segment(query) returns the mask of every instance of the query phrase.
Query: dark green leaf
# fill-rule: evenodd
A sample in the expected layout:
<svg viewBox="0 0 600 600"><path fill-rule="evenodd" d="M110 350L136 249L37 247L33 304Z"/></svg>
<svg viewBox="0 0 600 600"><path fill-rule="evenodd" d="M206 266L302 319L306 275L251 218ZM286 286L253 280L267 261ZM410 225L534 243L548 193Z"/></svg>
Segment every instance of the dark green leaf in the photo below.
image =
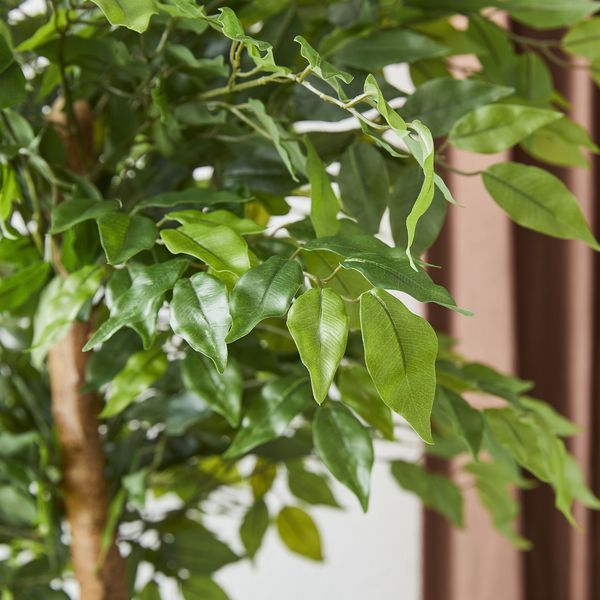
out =
<svg viewBox="0 0 600 600"><path fill-rule="evenodd" d="M213 600L231 600L221 587L211 579L207 577L195 575L184 580L181 587L185 600Z"/></svg>
<svg viewBox="0 0 600 600"><path fill-rule="evenodd" d="M245 515L240 528L240 537L249 558L253 559L261 545L269 524L269 513L265 502L261 499L258 499Z"/></svg>
<svg viewBox="0 0 600 600"><path fill-rule="evenodd" d="M288 486L292 494L298 499L313 505L322 505L331 507L340 508L325 477L322 475L305 470L301 464L288 464Z"/></svg>
<svg viewBox="0 0 600 600"><path fill-rule="evenodd" d="M109 264L122 264L138 253L153 247L158 234L157 229L153 221L145 217L136 215L131 216L125 213L109 213L98 217L98 225L101 242Z"/></svg>
<svg viewBox="0 0 600 600"><path fill-rule="evenodd" d="M224 204L233 203L237 204L245 202L247 199L239 196L232 192L224 190L218 191L207 188L194 187L179 191L168 192L147 198L141 201L136 208L140 210L147 208L157 207L164 208L172 208L179 205L190 204L198 204L202 206L212 206L218 204Z"/></svg>
<svg viewBox="0 0 600 600"><path fill-rule="evenodd" d="M45 262L38 261L5 276L0 279L0 312L7 311L11 311L18 307L31 298L33 294L43 286L47 279L50 271L50 264Z"/></svg>
<svg viewBox="0 0 600 600"><path fill-rule="evenodd" d="M108 213L113 212L119 209L120 205L119 201L115 200L100 201L92 198L71 198L55 206L52 212L52 224L50 229L50 233L54 234L62 232L81 222L92 219L96 219Z"/></svg>

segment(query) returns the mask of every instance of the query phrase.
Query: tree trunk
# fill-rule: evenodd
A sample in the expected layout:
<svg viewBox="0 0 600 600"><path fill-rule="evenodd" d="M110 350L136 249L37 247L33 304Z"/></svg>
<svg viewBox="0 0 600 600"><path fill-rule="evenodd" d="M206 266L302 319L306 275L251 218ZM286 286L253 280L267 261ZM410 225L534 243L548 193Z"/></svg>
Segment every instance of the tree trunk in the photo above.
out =
<svg viewBox="0 0 600 600"><path fill-rule="evenodd" d="M126 600L128 596L124 561L114 540L103 558L102 553L102 540L108 517L109 497L105 474L105 462L98 421L99 403L95 394L80 392L85 380L87 355L81 351L90 333L89 323L74 322L65 337L49 350L48 365L52 398L52 412L56 427L61 453L64 502L71 535L71 554L76 578L80 587L80 600ZM77 135L68 128L74 125L63 111L63 99L58 99L49 118L63 138L67 154L68 167L74 172L82 174L93 161L93 123L89 105L81 100L70 107L72 120L76 121Z"/></svg>

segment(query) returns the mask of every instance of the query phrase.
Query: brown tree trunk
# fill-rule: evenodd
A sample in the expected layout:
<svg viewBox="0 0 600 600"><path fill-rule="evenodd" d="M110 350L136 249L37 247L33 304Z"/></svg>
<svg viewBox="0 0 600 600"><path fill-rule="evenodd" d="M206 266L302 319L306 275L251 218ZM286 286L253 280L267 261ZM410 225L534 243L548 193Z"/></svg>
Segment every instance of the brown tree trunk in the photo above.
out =
<svg viewBox="0 0 600 600"><path fill-rule="evenodd" d="M99 428L97 396L80 392L85 380L87 355L81 351L90 333L88 323L74 322L66 335L49 350L48 365L52 398L52 412L56 427L61 453L64 502L71 535L71 554L76 578L80 587L80 600L126 600L128 596L124 561L113 539L106 554L102 556L102 540L107 521L110 500L105 477L105 461ZM93 126L90 107L84 102L74 102L71 116L76 122L78 132L69 131L69 120L62 110L63 103L61 99L56 102L49 119L55 126L64 139L68 165L72 171L82 174L93 159Z"/></svg>

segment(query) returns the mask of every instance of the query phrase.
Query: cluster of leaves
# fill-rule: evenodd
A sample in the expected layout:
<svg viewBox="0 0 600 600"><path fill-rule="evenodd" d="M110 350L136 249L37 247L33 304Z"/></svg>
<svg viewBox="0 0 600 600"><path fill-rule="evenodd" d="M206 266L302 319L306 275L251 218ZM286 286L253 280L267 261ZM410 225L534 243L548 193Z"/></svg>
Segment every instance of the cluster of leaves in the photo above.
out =
<svg viewBox="0 0 600 600"><path fill-rule="evenodd" d="M64 592L48 583L69 574L69 555L61 532L60 461L51 419L46 353L76 319L92 323L85 389L103 397L104 440L113 501L107 541L115 530L127 555L132 586L141 561L179 582L185 598L227 598L209 576L224 564L255 555L272 523L290 550L316 560L323 558L318 530L305 508L312 505L338 506L322 468L315 469L314 456L367 507L375 441L402 446L397 432L408 425L426 442L425 453L450 459L463 455L461 471L475 485L497 528L520 547L528 547L513 527L519 509L510 489L529 485L520 468L554 488L557 506L571 521L573 500L597 507L562 439L577 430L547 405L526 395L532 385L457 356L450 342L405 306L398 293L460 311L448 291L431 280L420 257L437 238L452 196L434 167L450 168L443 152L448 147L493 154L518 144L536 159L552 165L583 166L586 151L598 151L585 130L565 115L566 102L554 88L547 62L565 63L564 52L584 57L595 77L599 67L597 3L584 0L405 0L229 2L204 9L192 0L52 0L41 14L25 15L13 0L3 2L0 32L0 274L0 540L9 550L0 564L0 587L7 598L65 598ZM571 192L546 169L503 161L479 174L492 198L520 225L599 248ZM392 477L458 526L462 525L462 495L457 482L403 460L391 462ZM240 513L224 491L250 486L253 500L240 516L240 552L234 552L202 524L203 514L216 509ZM535 28L570 27L563 40L528 38L499 27L483 9L491 7ZM384 79L385 66L407 62L415 92L400 91ZM295 506L265 501L277 474L285 474ZM315 128L302 135L298 121L350 122L330 133ZM148 498L175 494L177 508L149 511ZM465 73L453 64L453 56L475 54L481 67ZM496 396L498 407L478 410L464 395ZM376 237L388 210L393 246ZM160 597L155 577L137 597ZM457 28L455 14L467 16L468 27ZM398 111L388 101L404 98Z"/></svg>

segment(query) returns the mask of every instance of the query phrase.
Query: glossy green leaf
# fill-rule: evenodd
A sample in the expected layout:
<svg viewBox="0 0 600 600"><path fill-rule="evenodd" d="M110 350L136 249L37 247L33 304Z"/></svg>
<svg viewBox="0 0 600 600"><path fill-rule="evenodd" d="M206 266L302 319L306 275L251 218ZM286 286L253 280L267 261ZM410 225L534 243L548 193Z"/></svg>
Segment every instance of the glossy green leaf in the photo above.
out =
<svg viewBox="0 0 600 600"><path fill-rule="evenodd" d="M264 231L264 227L251 219L239 217L230 211L224 210L217 210L209 212L203 212L194 209L171 212L167 214L165 218L173 220L185 225L198 223L211 226L226 225L241 235L250 235L259 233Z"/></svg>
<svg viewBox="0 0 600 600"><path fill-rule="evenodd" d="M440 78L431 80L420 86L408 98L400 111L406 120L420 120L429 128L433 136L439 136L447 134L457 120L475 108L494 102L512 94L514 90L510 87L500 86L474 79L468 79L458 80L450 78Z"/></svg>
<svg viewBox="0 0 600 600"><path fill-rule="evenodd" d="M350 364L340 369L338 386L340 391L342 402L352 408L365 422L379 430L386 439L394 440L394 429L391 410L382 401L375 387L367 370L358 364Z"/></svg>
<svg viewBox="0 0 600 600"><path fill-rule="evenodd" d="M52 221L50 233L54 234L62 232L81 222L92 219L96 219L108 213L114 212L119 209L120 205L119 201L115 200L99 201L92 198L72 198L62 202L53 208L52 213Z"/></svg>
<svg viewBox="0 0 600 600"><path fill-rule="evenodd" d="M312 505L319 505L340 508L333 494L326 478L322 475L308 471L301 464L288 464L288 486L291 493L297 498L302 501Z"/></svg>
<svg viewBox="0 0 600 600"><path fill-rule="evenodd" d="M227 290L223 282L206 273L198 273L187 279L181 279L175 284L171 306L171 313L170 320L173 331L185 340L196 352L200 352L211 359L219 371L223 373L227 360L227 348L225 340L231 324L231 318L229 312Z"/></svg>
<svg viewBox="0 0 600 600"><path fill-rule="evenodd" d="M545 0L542 4L536 0L509 0L508 5L510 15L516 20L524 24L537 29L552 29L571 25L600 9L600 2L585 0Z"/></svg>
<svg viewBox="0 0 600 600"><path fill-rule="evenodd" d="M209 407L226 418L232 427L236 427L240 421L243 383L240 368L234 361L229 361L223 372L219 373L212 363L202 355L189 352L182 364L182 376L185 387L202 399Z"/></svg>
<svg viewBox="0 0 600 600"><path fill-rule="evenodd" d="M358 224L365 233L375 233L379 231L381 220L387 204L389 193L389 182L386 164L380 153L369 144L363 142L354 144L343 154L340 163L340 171L337 180L340 187L341 198L346 211L357 220Z"/></svg>
<svg viewBox="0 0 600 600"><path fill-rule="evenodd" d="M335 53L335 58L340 64L369 71L377 70L394 63L408 63L424 59L446 55L448 49L426 37L406 29L392 29L377 32L372 32L352 40Z"/></svg>
<svg viewBox="0 0 600 600"><path fill-rule="evenodd" d="M148 27L151 16L158 13L156 5L153 0L92 0L102 11L112 25L122 25L139 33L144 32Z"/></svg>
<svg viewBox="0 0 600 600"><path fill-rule="evenodd" d="M349 410L339 403L325 405L317 410L313 428L313 436L315 448L319 457L327 467L334 477L347 487L357 496L364 511L367 510L370 491L370 476L374 458L372 442L370 434L352 414Z"/></svg>
<svg viewBox="0 0 600 600"><path fill-rule="evenodd" d="M269 514L267 506L263 500L259 498L247 512L244 517L240 527L240 537L249 558L253 559L261 545L265 534L269 525Z"/></svg>
<svg viewBox="0 0 600 600"><path fill-rule="evenodd" d="M463 523L463 505L461 492L457 486L446 477L428 472L418 465L402 461L394 461L391 466L391 473L401 487L418 495L425 506L443 515L455 525L461 527Z"/></svg>
<svg viewBox="0 0 600 600"><path fill-rule="evenodd" d="M377 239L366 236L353 236L347 238L337 237L316 239L311 241L304 246L304 250L308 251L319 250L328 250L345 257L341 264L343 268L356 270L362 274L373 286L405 292L421 302L434 302L443 306L456 309L456 304L448 292L442 287L433 283L426 271L414 271L411 266L403 250L388 247Z"/></svg>
<svg viewBox="0 0 600 600"><path fill-rule="evenodd" d="M98 226L101 242L109 264L120 264L125 262L135 255L154 246L158 233L156 226L153 221L146 217L135 215L131 216L125 213L115 213L103 214L98 219Z"/></svg>
<svg viewBox="0 0 600 600"><path fill-rule="evenodd" d="M50 264L45 262L38 261L5 276L0 279L0 313L4 311L11 311L20 306L33 296L45 283L50 272Z"/></svg>
<svg viewBox="0 0 600 600"><path fill-rule="evenodd" d="M204 576L193 575L182 581L181 588L183 596L185 600L196 600L202 598L202 600L231 600L225 592L214 580Z"/></svg>
<svg viewBox="0 0 600 600"><path fill-rule="evenodd" d="M173 260L150 266L137 266L130 288L119 296L112 307L110 317L104 322L100 326L84 346L84 351L88 350L108 339L122 327L131 326L145 320L149 310L153 311L157 303L162 304L162 299L166 291L173 287L188 264L183 260Z"/></svg>
<svg viewBox="0 0 600 600"><path fill-rule="evenodd" d="M314 288L298 297L290 309L287 320L287 326L297 346L302 362L309 371L314 399L320 404L326 399L339 364L345 352L348 332L348 319L343 302L337 293L330 289L320 289Z"/></svg>
<svg viewBox="0 0 600 600"><path fill-rule="evenodd" d="M427 321L409 311L401 301L380 289L376 289L361 295L361 327L367 368L382 399L391 409L403 416L425 442L432 443L430 419L436 386L435 363L437 352L437 336Z"/></svg>
<svg viewBox="0 0 600 600"><path fill-rule="evenodd" d="M339 202L333 190L327 173L323 164L312 143L306 137L305 142L307 150L307 159L306 168L311 188L311 203L310 218L316 233L318 237L331 236L336 234L339 229L339 223L337 219L337 215L339 210Z"/></svg>
<svg viewBox="0 0 600 600"><path fill-rule="evenodd" d="M232 326L227 338L228 343L234 341L246 335L261 321L269 317L282 316L288 309L303 280L302 268L296 260L288 260L278 256L272 256L268 260L244 274L236 284L230 297L230 310L232 318Z"/></svg>
<svg viewBox="0 0 600 600"><path fill-rule="evenodd" d="M317 561L323 560L321 545L320 535L316 525L310 516L304 511L298 507L286 506L279 513L277 517L277 528L281 539L288 548L293 552L310 559Z"/></svg>
<svg viewBox="0 0 600 600"><path fill-rule="evenodd" d="M103 274L103 269L91 265L83 268L71 274L67 278L56 277L46 286L41 295L33 324L32 358L33 364L40 365L51 346L64 336L84 305L92 299L100 284Z"/></svg>
<svg viewBox="0 0 600 600"><path fill-rule="evenodd" d="M207 188L193 187L179 191L167 192L146 198L139 203L136 208L139 210L156 207L163 208L172 208L176 206L189 204L193 205L210 206L229 203L238 204L248 200L232 192L225 190L214 190Z"/></svg>
<svg viewBox="0 0 600 600"><path fill-rule="evenodd" d="M175 254L184 253L195 257L204 262L217 272L228 272L238 276L250 269L250 261L247 244L241 236L228 226L222 225L216 226L195 223L181 226L177 229L169 229L161 231L160 236L171 253Z"/></svg>
<svg viewBox="0 0 600 600"><path fill-rule="evenodd" d="M520 142L536 130L563 117L562 113L550 110L518 105L497 104L482 107L470 112L455 123L449 135L449 140L451 144L460 149L481 153L497 153L509 148Z"/></svg>
<svg viewBox="0 0 600 600"><path fill-rule="evenodd" d="M268 383L263 388L261 393L251 398L245 410L240 428L224 455L225 458L232 458L240 455L263 443L281 436L286 430L292 419L310 405L310 389L308 379L291 376Z"/></svg>
<svg viewBox="0 0 600 600"><path fill-rule="evenodd" d="M112 382L107 395L107 402L100 416L106 418L119 414L133 402L165 373L168 365L167 358L161 347L152 350L134 353L127 361L124 367Z"/></svg>
<svg viewBox="0 0 600 600"><path fill-rule="evenodd" d="M587 224L575 197L558 178L540 168L511 162L495 164L484 171L483 180L488 193L515 222L524 227L559 238L581 240L593 248L598 249L598 244Z"/></svg>
<svg viewBox="0 0 600 600"><path fill-rule="evenodd" d="M397 135L402 139L407 133L407 126L404 120L389 104L386 100L375 77L370 73L365 80L364 87L364 93L369 97L372 104L382 116L393 131Z"/></svg>

